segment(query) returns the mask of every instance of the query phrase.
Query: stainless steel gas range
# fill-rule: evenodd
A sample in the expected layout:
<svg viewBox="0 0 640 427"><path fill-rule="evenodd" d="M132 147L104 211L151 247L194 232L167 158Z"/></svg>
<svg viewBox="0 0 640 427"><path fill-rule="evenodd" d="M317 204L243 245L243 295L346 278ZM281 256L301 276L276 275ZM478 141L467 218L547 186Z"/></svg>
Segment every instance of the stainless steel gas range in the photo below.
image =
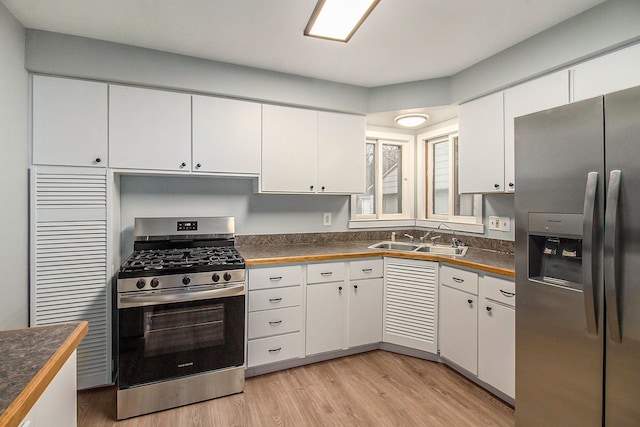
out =
<svg viewBox="0 0 640 427"><path fill-rule="evenodd" d="M235 393L242 392L244 387L245 285L245 263L235 247L234 221L233 217L199 217L195 218L136 218L134 226L134 251L121 266L117 281L117 329L116 346L117 369L117 418L122 419Z"/></svg>

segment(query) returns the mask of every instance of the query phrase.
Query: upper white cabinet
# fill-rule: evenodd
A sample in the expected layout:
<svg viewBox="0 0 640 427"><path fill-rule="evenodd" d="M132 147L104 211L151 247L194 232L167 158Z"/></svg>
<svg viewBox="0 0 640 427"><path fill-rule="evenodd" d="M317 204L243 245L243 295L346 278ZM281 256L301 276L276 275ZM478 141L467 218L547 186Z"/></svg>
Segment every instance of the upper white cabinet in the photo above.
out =
<svg viewBox="0 0 640 427"><path fill-rule="evenodd" d="M460 193L481 193L504 192L504 139L503 106L503 92L498 92L461 105L459 109L459 179L458 187Z"/></svg>
<svg viewBox="0 0 640 427"><path fill-rule="evenodd" d="M505 191L512 193L515 189L515 169L514 165L515 153L515 135L514 118L569 103L569 73L564 70L525 83L508 89L504 91L504 175Z"/></svg>
<svg viewBox="0 0 640 427"><path fill-rule="evenodd" d="M34 164L103 167L107 167L107 84L81 80L43 76L33 76L33 155L32 159Z"/></svg>
<svg viewBox="0 0 640 427"><path fill-rule="evenodd" d="M365 121L362 116L325 112L318 112L317 183L317 191L321 193L365 193Z"/></svg>
<svg viewBox="0 0 640 427"><path fill-rule="evenodd" d="M228 99L193 95L193 123L192 170L197 171L227 174L245 174L256 175L260 174L261 146L261 104Z"/></svg>
<svg viewBox="0 0 640 427"><path fill-rule="evenodd" d="M173 171L189 171L191 162L191 95L173 92L124 86L110 85L109 90L109 166L113 168L146 169Z"/></svg>
<svg viewBox="0 0 640 427"><path fill-rule="evenodd" d="M640 69L640 43L632 46L591 60L580 64L573 68L573 101L578 101L640 85L640 74L637 69Z"/></svg>
<svg viewBox="0 0 640 427"><path fill-rule="evenodd" d="M520 116L569 103L569 73L564 70L525 83L500 92L495 93L461 105L459 109L459 193L498 193L515 191L514 154L514 118Z"/></svg>
<svg viewBox="0 0 640 427"><path fill-rule="evenodd" d="M364 117L335 113L330 113L294 108L269 105L263 105L261 190L265 192L286 193L312 193L349 194L364 191L364 166L365 124Z"/></svg>

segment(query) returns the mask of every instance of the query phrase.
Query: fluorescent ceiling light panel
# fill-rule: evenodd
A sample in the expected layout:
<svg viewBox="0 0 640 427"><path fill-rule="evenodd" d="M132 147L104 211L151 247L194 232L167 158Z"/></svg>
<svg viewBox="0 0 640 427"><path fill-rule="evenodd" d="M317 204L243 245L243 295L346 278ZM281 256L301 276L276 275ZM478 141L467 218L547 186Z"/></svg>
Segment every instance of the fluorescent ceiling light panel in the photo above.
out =
<svg viewBox="0 0 640 427"><path fill-rule="evenodd" d="M379 2L381 0L319 0L309 21L303 35L340 41L347 42Z"/></svg>

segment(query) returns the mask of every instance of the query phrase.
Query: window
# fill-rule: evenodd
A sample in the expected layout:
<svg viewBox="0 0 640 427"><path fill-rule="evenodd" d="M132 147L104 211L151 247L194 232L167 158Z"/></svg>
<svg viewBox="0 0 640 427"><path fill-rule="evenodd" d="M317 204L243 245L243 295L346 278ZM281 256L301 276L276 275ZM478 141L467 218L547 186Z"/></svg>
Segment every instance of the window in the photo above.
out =
<svg viewBox="0 0 640 427"><path fill-rule="evenodd" d="M457 177L458 161L458 136L456 132L426 141L426 187L427 191L426 204L426 219L464 223L477 223L479 216L481 219L481 196L469 194L458 195Z"/></svg>
<svg viewBox="0 0 640 427"><path fill-rule="evenodd" d="M351 205L356 207L352 211L352 220L382 220L406 219L412 217L412 203L411 196L413 189L410 166L410 151L414 136L377 133L368 133L365 152L366 160L366 185L365 194L353 196Z"/></svg>

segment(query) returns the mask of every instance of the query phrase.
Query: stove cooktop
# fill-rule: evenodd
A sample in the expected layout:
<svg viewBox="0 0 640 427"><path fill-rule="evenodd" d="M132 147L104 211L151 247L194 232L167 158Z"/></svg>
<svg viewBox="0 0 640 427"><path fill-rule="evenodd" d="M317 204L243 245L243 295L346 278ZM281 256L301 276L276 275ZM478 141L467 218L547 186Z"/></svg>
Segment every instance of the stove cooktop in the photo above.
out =
<svg viewBox="0 0 640 427"><path fill-rule="evenodd" d="M153 249L137 250L122 264L118 277L123 278L158 275L229 270L234 269L245 269L245 261L234 246L209 246L204 247L161 249Z"/></svg>

